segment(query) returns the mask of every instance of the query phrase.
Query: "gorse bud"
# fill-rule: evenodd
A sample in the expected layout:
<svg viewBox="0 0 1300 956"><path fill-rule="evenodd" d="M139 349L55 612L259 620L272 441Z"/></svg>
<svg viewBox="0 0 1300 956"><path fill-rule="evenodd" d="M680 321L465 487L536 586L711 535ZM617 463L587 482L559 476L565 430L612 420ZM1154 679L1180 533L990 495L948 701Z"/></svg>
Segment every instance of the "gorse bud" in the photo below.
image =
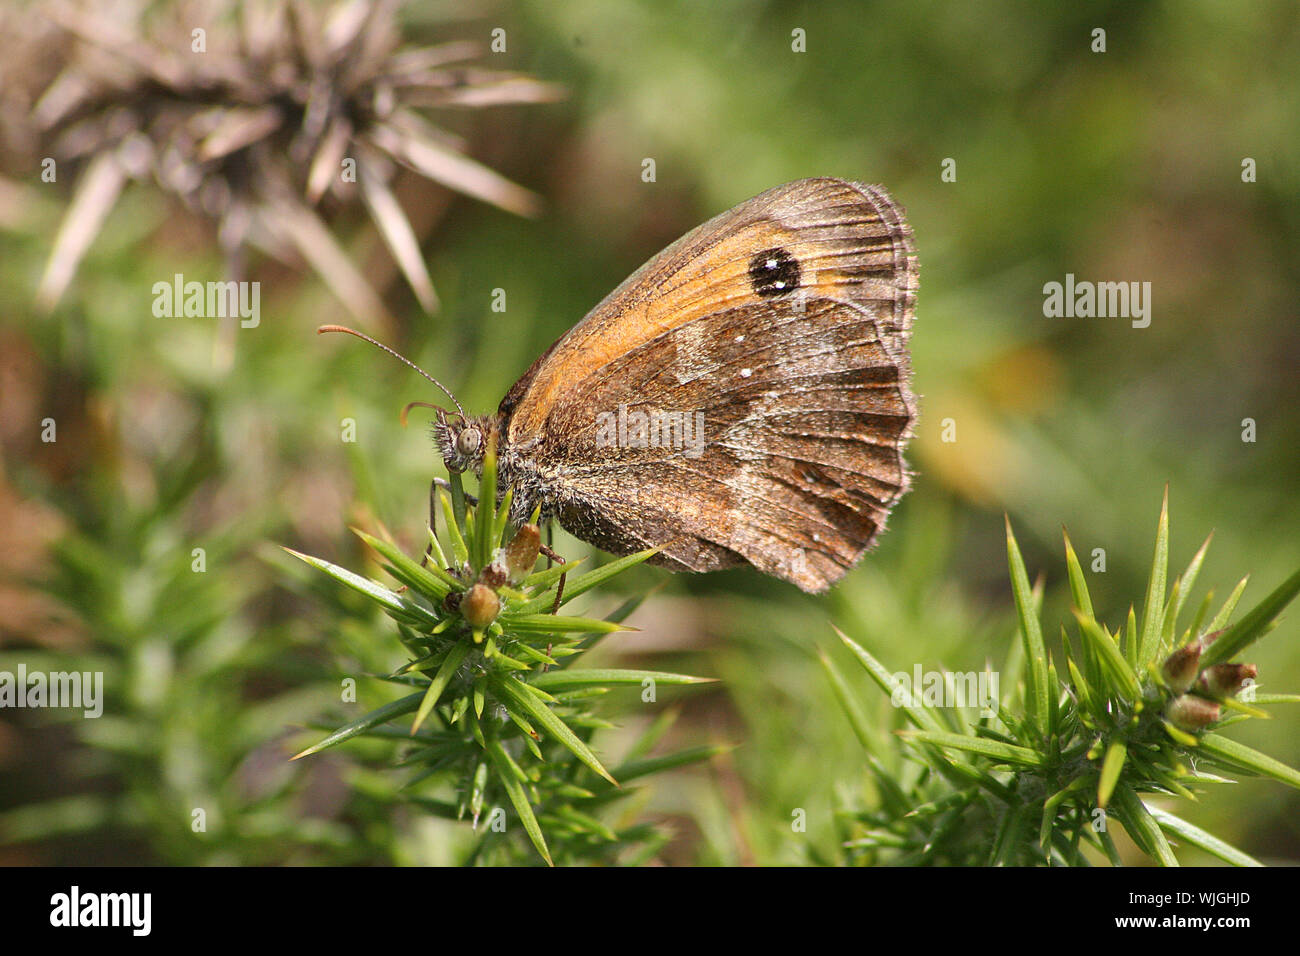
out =
<svg viewBox="0 0 1300 956"><path fill-rule="evenodd" d="M1204 647L1199 641L1193 641L1170 654L1165 660L1161 672L1164 682L1175 693L1181 694L1189 689L1197 678L1199 661Z"/></svg>
<svg viewBox="0 0 1300 956"><path fill-rule="evenodd" d="M511 583L517 584L529 575L535 565L540 552L540 530L536 524L521 525L505 551L505 562Z"/></svg>
<svg viewBox="0 0 1300 956"><path fill-rule="evenodd" d="M1220 663L1211 666L1202 673L1198 682L1198 690L1214 698L1223 698L1236 696L1248 681L1253 681L1259 671L1255 664Z"/></svg>
<svg viewBox="0 0 1300 956"><path fill-rule="evenodd" d="M1185 694L1174 699L1167 708L1166 715L1175 726L1186 731L1198 731L1219 720L1221 711L1220 704L1202 697Z"/></svg>
<svg viewBox="0 0 1300 956"><path fill-rule="evenodd" d="M500 599L493 589L478 582L464 594L460 603L460 611L464 618L476 631L484 629L495 620L500 610Z"/></svg>

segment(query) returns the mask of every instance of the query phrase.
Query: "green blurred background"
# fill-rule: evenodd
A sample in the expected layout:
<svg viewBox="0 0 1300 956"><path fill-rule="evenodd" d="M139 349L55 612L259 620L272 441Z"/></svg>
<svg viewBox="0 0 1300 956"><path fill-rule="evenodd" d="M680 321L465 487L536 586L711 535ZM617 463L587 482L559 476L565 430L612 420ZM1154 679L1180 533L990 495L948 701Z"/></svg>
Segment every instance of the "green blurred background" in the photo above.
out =
<svg viewBox="0 0 1300 956"><path fill-rule="evenodd" d="M1173 564L1180 569L1211 530L1215 535L1200 581L1223 597L1248 572L1247 608L1300 563L1297 386L1300 356L1300 9L1293 3L776 3L526 3L425 3L401 15L412 40L509 38L491 63L566 86L564 102L449 114L474 156L545 197L541 216L524 220L408 175L398 185L443 305L424 315L363 214L345 209L329 223L397 318L373 332L450 385L468 410L490 410L536 355L652 253L703 220L777 183L822 174L884 184L908 210L921 260L921 285L913 345L921 417L908 459L919 475L876 550L830 594L815 598L746 570L685 578L641 568L619 587L663 585L630 622L642 630L605 642L600 659L715 676L721 682L650 706L631 696L610 710L624 730L600 739L607 750L670 705L682 709L674 742L738 744L724 759L659 780L634 811L673 828L664 863L774 864L838 858L832 808L869 800L861 753L814 653L841 654L832 621L894 669L999 665L1013 636L1002 514L1011 516L1032 574L1045 574L1047 635L1069 615L1060 530L1065 525L1081 555L1104 548L1107 571L1088 575L1099 617L1115 627L1142 596L1162 491L1169 484ZM465 833L400 806L382 751L363 746L290 765L285 757L320 734L302 727L337 709L339 677L390 670L404 659L389 625L337 625L352 598L288 563L280 543L362 570L367 559L346 526L383 522L411 552L419 549L436 457L422 427L398 427L400 405L430 395L425 383L386 356L352 341L316 338L315 325L349 318L314 274L253 258L250 277L262 282L262 324L236 333L233 364L220 367L213 320L153 317L151 285L176 273L217 280L222 269L211 226L147 187L129 186L52 316L32 300L70 189L46 185L10 152L0 182L0 669L104 670L107 712L95 722L48 712L0 711L0 863L447 863L459 859ZM1269 862L1300 861L1300 797L1270 781L1223 785L1179 813ZM1065 278L1151 282L1152 321L1044 318L1042 285ZM1300 691L1300 645L1294 613L1249 653L1266 691ZM1300 763L1300 708L1284 706L1229 733L1291 764ZM897 725L897 713L864 679L858 689L884 727ZM360 707L392 694L362 679ZM561 554L590 555L588 546L557 534ZM191 832L191 808L206 808L207 832ZM39 440L45 417L58 421L57 443ZM357 442L339 440L344 417L357 420ZM206 549L207 572L191 572L192 548ZM1093 29L1106 30L1106 53L1091 52ZM507 311L491 311L493 289L506 289ZM791 831L796 808L807 810L807 832ZM1242 182L1244 158L1256 161L1257 182ZM643 159L656 160L656 182L642 182ZM956 182L940 180L945 158L956 160ZM806 30L806 53L792 50L792 30Z"/></svg>

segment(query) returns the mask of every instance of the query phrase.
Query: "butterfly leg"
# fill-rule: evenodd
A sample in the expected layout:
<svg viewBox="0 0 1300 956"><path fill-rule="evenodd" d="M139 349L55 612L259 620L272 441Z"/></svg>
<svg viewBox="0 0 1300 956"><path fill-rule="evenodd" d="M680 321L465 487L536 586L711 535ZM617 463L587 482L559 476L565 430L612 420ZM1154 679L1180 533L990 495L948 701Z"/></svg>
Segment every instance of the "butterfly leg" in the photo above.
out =
<svg viewBox="0 0 1300 956"><path fill-rule="evenodd" d="M553 527L548 523L547 530L548 544L540 546L540 551L548 560L548 568L552 562L557 562L562 565L566 563L564 558L557 553L551 546L553 542ZM560 577L557 586L557 591L551 613L554 615L558 613L558 609L561 603L567 576L567 572L563 572Z"/></svg>
<svg viewBox="0 0 1300 956"><path fill-rule="evenodd" d="M431 537L436 535L436 495L439 479L435 478L431 483L429 494L429 518L428 527ZM426 546L420 566L425 567L432 556L432 539Z"/></svg>
<svg viewBox="0 0 1300 956"><path fill-rule="evenodd" d="M440 487L450 491L450 483L445 479L435 477L433 482L436 487ZM466 502L469 506L477 507L478 503L478 497L465 492L464 495ZM433 493L431 489L431 497Z"/></svg>
<svg viewBox="0 0 1300 956"><path fill-rule="evenodd" d="M435 478L431 483L429 495L429 518L428 527L431 535L436 534L436 490L439 485L439 479ZM421 568L425 567L432 556L432 541L426 547L420 564ZM403 585L394 592L400 594L408 589L407 585Z"/></svg>

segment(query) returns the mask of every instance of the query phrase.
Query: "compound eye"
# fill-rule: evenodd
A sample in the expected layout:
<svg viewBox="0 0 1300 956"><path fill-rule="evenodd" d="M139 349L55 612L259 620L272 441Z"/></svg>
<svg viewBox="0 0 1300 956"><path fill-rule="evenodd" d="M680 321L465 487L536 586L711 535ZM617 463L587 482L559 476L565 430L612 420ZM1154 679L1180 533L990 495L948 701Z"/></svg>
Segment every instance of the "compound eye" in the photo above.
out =
<svg viewBox="0 0 1300 956"><path fill-rule="evenodd" d="M461 454L466 456L473 455L480 447L482 440L481 432L476 428L467 428L460 433L456 441L457 449Z"/></svg>

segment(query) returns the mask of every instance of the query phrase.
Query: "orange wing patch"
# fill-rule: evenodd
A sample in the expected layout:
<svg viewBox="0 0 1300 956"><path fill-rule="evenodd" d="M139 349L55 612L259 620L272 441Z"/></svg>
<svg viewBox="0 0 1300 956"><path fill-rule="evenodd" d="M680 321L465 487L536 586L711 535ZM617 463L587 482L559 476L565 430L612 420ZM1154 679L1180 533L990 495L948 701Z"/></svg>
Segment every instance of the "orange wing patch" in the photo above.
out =
<svg viewBox="0 0 1300 956"><path fill-rule="evenodd" d="M552 346L506 400L510 407L509 438L517 444L542 435L547 417L567 390L585 381L628 352L664 334L702 318L743 305L763 302L797 313L808 300L823 299L846 301L872 312L882 341L896 353L906 375L906 351L897 345L907 335L916 284L916 257L901 212L881 189L833 179L813 179L791 183L766 192L694 229L640 268Z"/></svg>

